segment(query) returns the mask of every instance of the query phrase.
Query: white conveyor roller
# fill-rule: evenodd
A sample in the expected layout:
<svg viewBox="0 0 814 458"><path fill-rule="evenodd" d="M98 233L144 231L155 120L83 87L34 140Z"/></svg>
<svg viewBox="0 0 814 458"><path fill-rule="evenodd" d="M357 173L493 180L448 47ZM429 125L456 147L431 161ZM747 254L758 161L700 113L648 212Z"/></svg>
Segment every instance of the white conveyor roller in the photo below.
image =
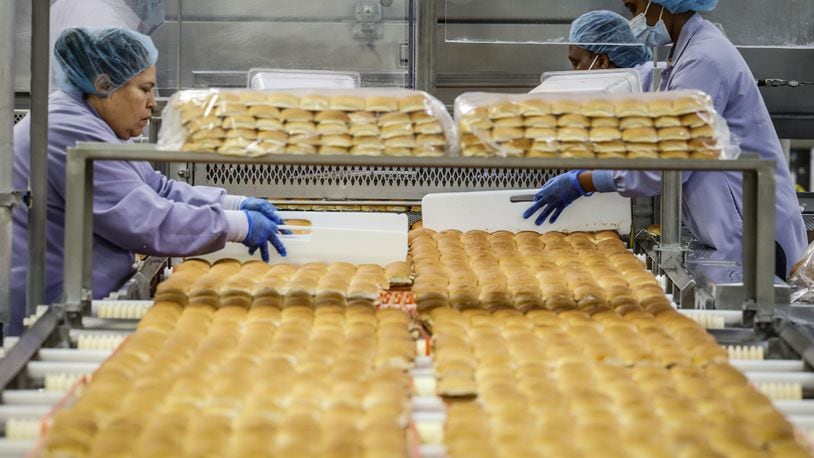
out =
<svg viewBox="0 0 814 458"><path fill-rule="evenodd" d="M104 362L112 353L112 350L86 350L64 349L41 349L38 353L39 360L43 361L58 362L98 363Z"/></svg>
<svg viewBox="0 0 814 458"><path fill-rule="evenodd" d="M42 405L51 406L57 403L63 395L62 393L45 391L43 390L7 390L2 392L2 396L1 400L3 404L10 405Z"/></svg>
<svg viewBox="0 0 814 458"><path fill-rule="evenodd" d="M793 372L802 372L806 369L804 362L800 360L731 360L730 364L743 372L749 373L758 372L776 372L780 373Z"/></svg>
<svg viewBox="0 0 814 458"><path fill-rule="evenodd" d="M30 451L35 448L37 442L33 440L12 440L0 439L0 457L22 457L27 456Z"/></svg>
<svg viewBox="0 0 814 458"><path fill-rule="evenodd" d="M89 374L93 372L99 367L99 363L71 363L43 361L31 361L27 366L27 373L29 377L36 379L44 379L47 375L56 374L74 374L78 375Z"/></svg>
<svg viewBox="0 0 814 458"><path fill-rule="evenodd" d="M51 406L35 405L30 405L26 406L20 405L0 405L0 421L4 422L13 418L19 418L38 419L46 415L52 408Z"/></svg>
<svg viewBox="0 0 814 458"><path fill-rule="evenodd" d="M792 400L779 400L774 402L774 404L778 410L787 415L805 415L814 416L814 400L790 401Z"/></svg>
<svg viewBox="0 0 814 458"><path fill-rule="evenodd" d="M749 372L745 374L750 381L757 384L766 383L795 384L799 384L804 389L814 389L814 372Z"/></svg>

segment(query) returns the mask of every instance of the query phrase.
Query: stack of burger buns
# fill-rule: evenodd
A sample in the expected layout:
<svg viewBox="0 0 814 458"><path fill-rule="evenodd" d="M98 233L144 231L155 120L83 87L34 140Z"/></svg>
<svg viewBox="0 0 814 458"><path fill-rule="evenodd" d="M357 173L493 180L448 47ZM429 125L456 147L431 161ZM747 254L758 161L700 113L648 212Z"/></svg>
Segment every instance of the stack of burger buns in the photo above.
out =
<svg viewBox="0 0 814 458"><path fill-rule="evenodd" d="M454 146L454 128L451 118L440 102L423 92L398 89L378 89L350 91L327 90L316 92L303 90L283 92L240 90L198 90L180 91L170 101L164 114L165 119L159 138L159 146L186 151L255 156L274 154L369 155L380 156L442 156Z"/></svg>
<svg viewBox="0 0 814 458"><path fill-rule="evenodd" d="M678 91L667 93L629 95L551 95L539 94L517 95L472 93L460 95L456 101L456 117L461 135L461 153L467 157L485 157L492 156L515 157L628 158L689 158L712 159L720 157L723 148L728 141L708 96L697 91Z"/></svg>

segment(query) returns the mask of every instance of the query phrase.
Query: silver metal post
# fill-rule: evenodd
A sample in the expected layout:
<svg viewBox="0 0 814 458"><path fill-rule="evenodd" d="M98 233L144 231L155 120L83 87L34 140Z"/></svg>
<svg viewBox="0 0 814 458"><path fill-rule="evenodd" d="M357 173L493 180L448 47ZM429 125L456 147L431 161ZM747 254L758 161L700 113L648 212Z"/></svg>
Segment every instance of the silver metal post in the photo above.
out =
<svg viewBox="0 0 814 458"><path fill-rule="evenodd" d="M29 261L28 276L27 313L31 315L37 306L45 302L45 261L47 210L48 148L48 107L49 85L49 26L50 0L33 0L32 5L31 85L30 165L29 174L32 203L29 213L28 229L29 235Z"/></svg>
<svg viewBox="0 0 814 458"><path fill-rule="evenodd" d="M15 1L8 0L0 3L0 195L11 195L13 188L13 156L14 92L13 83L14 79L13 64L15 37ZM0 202L0 324L9 322L10 314L10 282L12 238L12 207L8 202L4 203Z"/></svg>
<svg viewBox="0 0 814 458"><path fill-rule="evenodd" d="M676 267L681 265L681 241L682 201L682 184L680 171L663 171L662 176L661 209L661 267Z"/></svg>
<svg viewBox="0 0 814 458"><path fill-rule="evenodd" d="M436 0L416 0L418 11L418 21L416 41L416 56L414 56L416 64L416 89L422 90L427 92L433 94L435 90L435 47L436 43L435 39L436 35Z"/></svg>
<svg viewBox="0 0 814 458"><path fill-rule="evenodd" d="M744 200L743 278L746 297L744 309L756 310L755 323L770 323L772 319L772 310L775 302L774 289L775 232L775 199L775 167L765 166L758 170L744 172L743 189Z"/></svg>
<svg viewBox="0 0 814 458"><path fill-rule="evenodd" d="M83 307L83 302L92 299L92 234L93 166L77 155L72 155L70 149L66 167L66 199L64 260L64 295L63 300L67 313L80 313ZM81 228L81 230L73 230L69 228Z"/></svg>

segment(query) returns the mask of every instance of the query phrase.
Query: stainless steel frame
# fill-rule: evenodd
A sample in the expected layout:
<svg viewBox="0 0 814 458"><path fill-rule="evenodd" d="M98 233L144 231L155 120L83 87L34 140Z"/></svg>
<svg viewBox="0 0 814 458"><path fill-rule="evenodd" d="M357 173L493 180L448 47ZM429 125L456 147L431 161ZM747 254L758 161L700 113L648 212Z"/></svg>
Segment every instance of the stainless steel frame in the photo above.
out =
<svg viewBox="0 0 814 458"><path fill-rule="evenodd" d="M711 171L741 171L744 176L744 225L743 258L745 301L742 310L756 313L756 323L770 323L775 303L773 285L773 264L760 261L774 258L775 162L746 157L731 161L668 160L586 159L546 158L504 160L492 158L468 158L446 157L441 158L277 155L256 158L164 151L144 145L113 146L108 144L82 143L68 150L67 169L67 197L65 245L64 300L59 306L64 308L69 318L79 316L89 307L92 296L92 236L93 160L144 160L160 162L180 161L233 164L362 167L442 168L457 169L486 168L497 166L514 169L610 169L679 171L688 170Z"/></svg>
<svg viewBox="0 0 814 458"><path fill-rule="evenodd" d="M28 229L29 241L29 259L27 297L27 314L33 313L37 305L44 304L45 294L45 263L48 186L47 182L48 152L48 138L49 58L49 29L50 0L34 0L32 4L31 82L31 113L29 154L30 158L29 184L33 198L29 213Z"/></svg>
<svg viewBox="0 0 814 458"><path fill-rule="evenodd" d="M13 154L14 99L13 82L14 30L15 2L0 2L0 58L0 165L0 223L0 326L4 323L8 323L10 316L10 281L12 234L12 211L14 204L12 199L13 187L13 176L12 172Z"/></svg>

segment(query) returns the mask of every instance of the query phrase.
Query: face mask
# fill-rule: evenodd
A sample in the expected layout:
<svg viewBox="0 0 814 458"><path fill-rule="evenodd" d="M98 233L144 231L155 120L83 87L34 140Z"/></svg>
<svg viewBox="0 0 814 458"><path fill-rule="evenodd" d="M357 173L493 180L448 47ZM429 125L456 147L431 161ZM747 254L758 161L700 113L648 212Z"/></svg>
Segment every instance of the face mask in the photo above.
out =
<svg viewBox="0 0 814 458"><path fill-rule="evenodd" d="M591 71L596 63L599 57L599 55L596 55L591 64L587 70L587 71Z"/></svg>
<svg viewBox="0 0 814 458"><path fill-rule="evenodd" d="M662 16L665 7L662 7L661 13L658 21L655 26L648 26L646 18L647 11L652 2L649 1L644 13L638 15L630 21L630 26L633 33L637 40L648 47L658 47L665 46L673 42Z"/></svg>

